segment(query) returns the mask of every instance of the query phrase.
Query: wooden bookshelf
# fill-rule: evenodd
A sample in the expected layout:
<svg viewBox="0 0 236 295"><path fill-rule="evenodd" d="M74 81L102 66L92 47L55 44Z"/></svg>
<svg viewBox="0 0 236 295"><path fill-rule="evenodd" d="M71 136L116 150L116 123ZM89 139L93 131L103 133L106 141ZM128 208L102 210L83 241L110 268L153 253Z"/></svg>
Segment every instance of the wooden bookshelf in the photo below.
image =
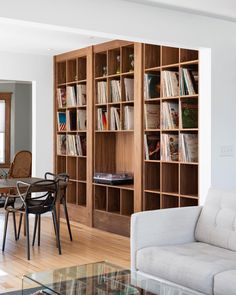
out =
<svg viewBox="0 0 236 295"><path fill-rule="evenodd" d="M182 111L190 106L198 110L198 103L199 97L198 86L193 90L186 89L186 75L191 75L194 79L198 78L199 51L194 50L116 40L56 56L54 61L55 67L55 173L66 172L70 175L70 183L67 194L70 217L74 220L107 231L129 236L130 218L132 213L147 210L198 205L199 195L199 159L189 160L189 156L180 149L180 143L190 138L198 141L199 133L199 119L194 125L182 123ZM74 136L85 136L87 142L86 155L70 155L68 150L63 154L57 152L57 135ZM86 104L73 106L59 106L57 100L57 88L64 90L68 87L76 87L81 84L86 86ZM94 183L93 178L95 172L113 173L118 172L128 172L133 174L135 183L127 185L110 185ZM155 140L159 138L159 154L146 158L144 137ZM174 157L163 157L164 141L168 142L172 136L178 144L178 151ZM79 110L85 110L87 118L86 130L78 130L78 125L74 125L73 120L78 121ZM66 130L58 131L57 116L58 112L66 112ZM166 109L175 109L179 116L170 127L166 113ZM173 85L168 89L165 78L176 76L179 84L182 76L181 85L177 90ZM150 111L158 120L152 124L147 123L145 116ZM148 89L146 83L151 76L155 84L155 89ZM134 120L132 124L132 113Z"/></svg>
<svg viewBox="0 0 236 295"><path fill-rule="evenodd" d="M195 134L198 138L198 124L192 128L183 128L181 121L181 107L183 102L195 100L198 108L198 89L196 89L196 93L191 95L181 93L180 89L173 95L168 96L164 95L163 82L162 78L164 71L168 71L177 72L180 80L181 69L188 69L198 72L198 51L171 47L143 44L143 70L144 74L160 74L160 96L147 99L144 93L143 102L143 112L145 117L145 105L150 104L158 104L160 107L160 128L151 130L144 125L143 129L143 133L160 139L160 156L154 160L147 160L144 152L143 158L143 210L150 210L175 207L193 206L198 205L198 187L199 183L198 178L199 162L181 161L179 154L177 160L167 160L162 158L161 151L164 147L162 140L163 134L169 136L174 136L178 138L178 142L181 134ZM163 127L163 120L165 120L165 114L163 105L167 103L171 103L177 106L179 114L179 120L176 128L169 128ZM177 151L180 152L180 144Z"/></svg>
<svg viewBox="0 0 236 295"><path fill-rule="evenodd" d="M92 144L93 132L92 104L87 102L92 101L92 47L87 48L59 55L54 58L55 80L55 150L55 172L58 173L66 172L70 177L70 182L68 186L67 193L68 208L70 217L73 221L81 222L88 225L92 226L91 210L92 212L92 198L91 200L92 190L91 186L92 180ZM86 147L83 154L73 153L71 155L68 140L70 136L79 137L83 140ZM59 131L57 116L58 111L66 112L66 124L65 131ZM66 138L66 147L63 155L58 152L58 143L57 136L63 134ZM66 94L66 102L65 106L61 107L58 101L57 88L61 88ZM67 91L68 87L73 87L76 99L76 104L68 105L68 95ZM79 87L86 88L86 99L83 103L79 103L78 97ZM78 122L81 111L86 114L86 126L79 126ZM69 124L70 118L73 118L74 124ZM65 212L61 210L62 217Z"/></svg>

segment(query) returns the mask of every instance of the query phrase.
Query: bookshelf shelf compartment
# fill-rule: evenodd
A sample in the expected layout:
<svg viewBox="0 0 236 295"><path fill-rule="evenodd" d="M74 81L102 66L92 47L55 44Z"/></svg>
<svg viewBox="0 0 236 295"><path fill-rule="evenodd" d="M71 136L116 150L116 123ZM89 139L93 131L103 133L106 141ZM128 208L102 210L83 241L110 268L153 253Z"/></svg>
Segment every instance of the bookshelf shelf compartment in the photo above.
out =
<svg viewBox="0 0 236 295"><path fill-rule="evenodd" d="M155 190L159 191L160 189L160 163L146 162L145 165L145 190Z"/></svg>
<svg viewBox="0 0 236 295"><path fill-rule="evenodd" d="M81 182L77 183L77 191L78 205L82 206L86 206L86 183L82 183Z"/></svg>
<svg viewBox="0 0 236 295"><path fill-rule="evenodd" d="M188 198L186 198L180 197L180 207L196 206L198 206L198 199Z"/></svg>
<svg viewBox="0 0 236 295"><path fill-rule="evenodd" d="M144 53L146 58L145 59L145 69L154 68L159 67L160 65L160 46L157 45L145 44Z"/></svg>
<svg viewBox="0 0 236 295"><path fill-rule="evenodd" d="M162 191L168 193L174 193L178 194L179 190L178 179L179 181L179 167L178 163L162 163Z"/></svg>
<svg viewBox="0 0 236 295"><path fill-rule="evenodd" d="M197 62L198 60L198 51L196 50L184 49L180 49L180 61L181 63L195 61Z"/></svg>
<svg viewBox="0 0 236 295"><path fill-rule="evenodd" d="M179 207L179 198L178 196L163 194L162 197L162 209L168 208Z"/></svg>
<svg viewBox="0 0 236 295"><path fill-rule="evenodd" d="M121 214L129 216L134 213L134 195L133 191L124 189L121 189Z"/></svg>
<svg viewBox="0 0 236 295"><path fill-rule="evenodd" d="M77 81L78 80L77 71L77 63L76 59L72 59L67 61L67 81L68 83Z"/></svg>
<svg viewBox="0 0 236 295"><path fill-rule="evenodd" d="M179 49L177 48L172 47L162 46L162 66L166 66L178 64L179 62Z"/></svg>
<svg viewBox="0 0 236 295"><path fill-rule="evenodd" d="M107 52L102 52L100 53L96 53L95 56L95 77L101 77L107 76Z"/></svg>
<svg viewBox="0 0 236 295"><path fill-rule="evenodd" d="M108 210L106 211L113 213L120 214L120 189L118 188L114 188L108 187Z"/></svg>
<svg viewBox="0 0 236 295"><path fill-rule="evenodd" d="M66 171L66 156L62 155L64 156L57 156L57 167L56 167L58 175L60 173L65 173Z"/></svg>
<svg viewBox="0 0 236 295"><path fill-rule="evenodd" d="M87 60L86 56L84 57L78 58L78 74L77 78L78 82L86 82L87 74Z"/></svg>
<svg viewBox="0 0 236 295"><path fill-rule="evenodd" d="M70 178L70 179L75 180L76 180L76 176L77 164L76 157L67 157L67 168L66 170Z"/></svg>
<svg viewBox="0 0 236 295"><path fill-rule="evenodd" d="M160 194L156 194L147 192L145 192L144 197L144 208L145 212L147 210L155 210L160 209Z"/></svg>
<svg viewBox="0 0 236 295"><path fill-rule="evenodd" d="M57 68L56 66L57 72L57 84L61 85L66 83L66 62L62 61L64 62L61 62L57 63Z"/></svg>
<svg viewBox="0 0 236 295"><path fill-rule="evenodd" d="M67 202L72 204L76 204L77 203L76 190L76 184L77 186L76 182L70 182L67 188Z"/></svg>
<svg viewBox="0 0 236 295"><path fill-rule="evenodd" d="M183 195L193 195L197 196L198 194L198 165L194 165L188 164L190 165L181 164L180 167L180 194Z"/></svg>
<svg viewBox="0 0 236 295"><path fill-rule="evenodd" d="M133 72L134 70L135 59L134 54L134 47L133 45L130 45L122 47L122 73L126 73Z"/></svg>
<svg viewBox="0 0 236 295"><path fill-rule="evenodd" d="M104 186L99 186L95 185L94 188L94 209L100 210L102 211L106 211L107 209L107 188Z"/></svg>
<svg viewBox="0 0 236 295"><path fill-rule="evenodd" d="M121 52L120 48L115 48L117 49L109 50L108 53L108 75L119 75L121 72Z"/></svg>
<svg viewBox="0 0 236 295"><path fill-rule="evenodd" d="M82 181L86 181L87 172L86 165L86 157L82 158L83 157L78 157L77 160L77 180Z"/></svg>

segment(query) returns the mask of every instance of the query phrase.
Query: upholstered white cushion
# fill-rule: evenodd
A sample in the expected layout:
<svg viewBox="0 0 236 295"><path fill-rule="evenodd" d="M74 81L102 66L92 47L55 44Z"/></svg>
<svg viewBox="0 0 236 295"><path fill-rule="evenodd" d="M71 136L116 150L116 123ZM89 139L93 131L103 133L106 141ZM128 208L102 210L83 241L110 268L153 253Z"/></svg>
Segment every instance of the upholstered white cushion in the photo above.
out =
<svg viewBox="0 0 236 295"><path fill-rule="evenodd" d="M236 252L227 250L207 244L198 242L172 246L148 247L139 250L137 253L136 269L140 271L175 283L206 294L213 294L213 285L214 275L220 272L234 268L236 268Z"/></svg>
<svg viewBox="0 0 236 295"><path fill-rule="evenodd" d="M230 192L213 189L210 189L204 206L200 215L195 232L195 236L196 240L207 243L217 246L236 251L236 192Z"/></svg>
<svg viewBox="0 0 236 295"><path fill-rule="evenodd" d="M214 280L214 295L236 295L236 270L230 270L228 271L222 272L215 275Z"/></svg>

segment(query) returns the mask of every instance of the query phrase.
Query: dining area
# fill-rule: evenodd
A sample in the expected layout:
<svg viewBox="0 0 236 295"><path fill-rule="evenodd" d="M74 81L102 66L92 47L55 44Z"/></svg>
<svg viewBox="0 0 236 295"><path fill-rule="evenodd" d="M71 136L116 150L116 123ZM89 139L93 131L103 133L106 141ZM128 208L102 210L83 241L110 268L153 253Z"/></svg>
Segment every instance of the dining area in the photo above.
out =
<svg viewBox="0 0 236 295"><path fill-rule="evenodd" d="M61 255L60 226L60 205L62 205L69 235L70 241L72 241L72 234L67 207L66 196L66 192L69 181L69 177L66 173L57 174L45 172L44 178L32 177L31 173L32 161L32 155L30 151L20 151L16 153L8 171L2 169L2 175L0 179L0 208L4 213L4 225L2 233L3 237L2 242L2 253L7 252L8 248L8 224L12 221L13 232L13 236L16 243L22 236L26 239L25 248L26 256L29 261L31 258L31 247L34 247L37 238L37 246L39 247L41 243L41 230L43 233L41 222L41 216L44 215L51 218L53 225L55 237L55 245L58 250L58 254ZM33 233L30 237L30 222L33 222ZM30 215L34 218L29 218Z"/></svg>

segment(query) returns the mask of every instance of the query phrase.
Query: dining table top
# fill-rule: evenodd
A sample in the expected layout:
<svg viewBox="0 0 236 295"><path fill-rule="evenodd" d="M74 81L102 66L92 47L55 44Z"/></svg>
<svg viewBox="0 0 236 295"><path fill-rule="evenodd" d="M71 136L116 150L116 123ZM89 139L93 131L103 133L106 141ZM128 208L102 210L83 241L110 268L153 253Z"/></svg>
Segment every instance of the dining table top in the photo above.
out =
<svg viewBox="0 0 236 295"><path fill-rule="evenodd" d="M3 189L11 189L16 188L18 180L24 182L28 184L31 184L37 181L46 180L43 178L31 177L29 178L14 178L4 179L0 179L0 192L2 188Z"/></svg>

